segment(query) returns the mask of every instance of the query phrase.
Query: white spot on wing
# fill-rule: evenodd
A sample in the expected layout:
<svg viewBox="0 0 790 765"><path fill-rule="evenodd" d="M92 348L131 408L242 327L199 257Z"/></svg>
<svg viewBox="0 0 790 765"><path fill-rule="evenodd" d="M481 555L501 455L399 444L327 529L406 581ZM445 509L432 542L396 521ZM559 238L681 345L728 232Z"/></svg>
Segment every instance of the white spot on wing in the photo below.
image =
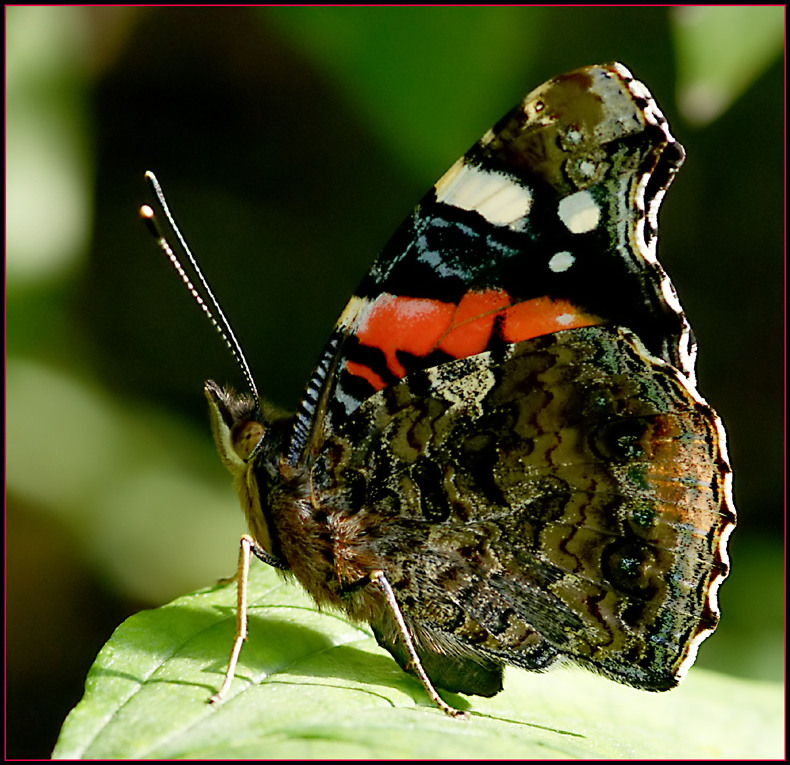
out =
<svg viewBox="0 0 790 765"><path fill-rule="evenodd" d="M560 251L553 255L549 261L548 265L551 272L560 273L567 271L572 266L575 261L575 257L568 251Z"/></svg>
<svg viewBox="0 0 790 765"><path fill-rule="evenodd" d="M477 212L494 225L515 226L528 215L532 202L531 191L506 174L488 171L468 164L461 158L436 184L435 189L437 200L442 203L455 206L465 210Z"/></svg>
<svg viewBox="0 0 790 765"><path fill-rule="evenodd" d="M581 160L578 165L578 170L580 174L586 177L591 178L594 176L598 168L597 164L595 162L588 160Z"/></svg>
<svg viewBox="0 0 790 765"><path fill-rule="evenodd" d="M601 211L589 191L584 190L575 193L561 200L558 207L559 217L570 232L576 234L589 232L598 226L601 216Z"/></svg>

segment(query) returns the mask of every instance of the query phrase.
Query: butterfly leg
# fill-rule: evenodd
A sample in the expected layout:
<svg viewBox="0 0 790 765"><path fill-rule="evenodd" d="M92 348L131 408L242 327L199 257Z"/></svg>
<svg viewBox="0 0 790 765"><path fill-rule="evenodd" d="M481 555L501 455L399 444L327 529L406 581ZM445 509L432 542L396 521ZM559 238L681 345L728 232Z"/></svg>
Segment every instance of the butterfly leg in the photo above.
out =
<svg viewBox="0 0 790 765"><path fill-rule="evenodd" d="M251 536L244 534L241 538L237 574L237 610L236 633L235 638L224 680L219 690L209 699L209 703L216 704L223 700L229 691L233 680L241 648L247 636L247 612L249 567L252 553L265 563L281 569L288 568L285 564L255 543Z"/></svg>
<svg viewBox="0 0 790 765"><path fill-rule="evenodd" d="M389 581L383 571L377 570L370 573L370 580L380 588L384 595L391 612L397 624L412 666L432 701L445 713L453 717L467 717L466 713L447 704L439 695L423 667Z"/></svg>

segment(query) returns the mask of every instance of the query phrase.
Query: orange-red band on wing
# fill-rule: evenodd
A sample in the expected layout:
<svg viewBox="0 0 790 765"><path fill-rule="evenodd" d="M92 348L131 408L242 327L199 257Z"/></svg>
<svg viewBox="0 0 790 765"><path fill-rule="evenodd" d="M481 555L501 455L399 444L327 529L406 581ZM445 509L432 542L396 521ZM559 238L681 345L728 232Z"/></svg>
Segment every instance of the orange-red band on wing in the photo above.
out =
<svg viewBox="0 0 790 765"><path fill-rule="evenodd" d="M504 308L511 305L512 298L503 290L485 290L480 292L468 292L463 296L456 309L445 335L438 344L438 348L456 358L465 358L484 351L490 340L496 318Z"/></svg>
<svg viewBox="0 0 790 765"><path fill-rule="evenodd" d="M601 318L583 312L568 301L543 297L512 304L512 298L506 291L492 289L466 293L457 305L430 299L382 295L371 304L356 331L359 344L381 350L385 357L388 370L401 379L408 373L396 354L401 351L417 356L426 356L432 351L438 349L455 358L465 358L484 351L489 345L496 320L501 317L499 331L506 342L514 343L561 330L601 324ZM368 366L350 360L345 363L347 371L366 380L377 391L386 386L381 376Z"/></svg>
<svg viewBox="0 0 790 765"><path fill-rule="evenodd" d="M383 295L375 301L361 326L356 331L360 344L380 349L386 355L388 369L399 377L405 377L406 371L396 355L396 351L404 351L417 356L424 356L434 349L445 331L450 325L456 308L454 304L429 299L400 297L389 295Z"/></svg>
<svg viewBox="0 0 790 765"><path fill-rule="evenodd" d="M387 386L382 378L369 367L363 364L358 363L351 360L346 360L346 369L351 374L362 378L368 382L375 390L380 390Z"/></svg>
<svg viewBox="0 0 790 765"><path fill-rule="evenodd" d="M503 338L508 342L513 343L564 330L602 324L602 319L594 315L585 313L568 301L562 300L553 300L547 297L541 297L518 303L504 311L501 332Z"/></svg>

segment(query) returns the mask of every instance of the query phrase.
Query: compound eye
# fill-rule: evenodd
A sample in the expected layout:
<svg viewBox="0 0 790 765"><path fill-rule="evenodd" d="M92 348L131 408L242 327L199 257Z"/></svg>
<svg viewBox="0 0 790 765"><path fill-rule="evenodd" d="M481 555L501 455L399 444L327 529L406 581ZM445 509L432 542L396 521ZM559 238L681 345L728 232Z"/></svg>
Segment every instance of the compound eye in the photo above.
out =
<svg viewBox="0 0 790 765"><path fill-rule="evenodd" d="M260 423L253 420L242 422L234 426L232 437L233 448L236 454L243 460L247 460L263 436L264 432L264 426Z"/></svg>

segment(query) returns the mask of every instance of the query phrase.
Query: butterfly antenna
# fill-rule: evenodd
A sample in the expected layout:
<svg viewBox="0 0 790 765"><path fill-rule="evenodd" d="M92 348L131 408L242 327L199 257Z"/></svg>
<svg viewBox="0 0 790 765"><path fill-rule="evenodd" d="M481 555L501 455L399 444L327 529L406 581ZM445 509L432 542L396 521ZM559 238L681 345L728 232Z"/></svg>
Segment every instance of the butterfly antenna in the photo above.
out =
<svg viewBox="0 0 790 765"><path fill-rule="evenodd" d="M150 184L169 223L186 255L206 298L201 293L194 285L163 233L153 209L147 205L140 207L140 215L154 237L159 247L166 256L196 302L225 342L241 370L254 397L256 409L260 408L259 395L248 364L237 339L231 327L190 249L180 231L170 210L159 182L152 172L147 171L145 176Z"/></svg>

